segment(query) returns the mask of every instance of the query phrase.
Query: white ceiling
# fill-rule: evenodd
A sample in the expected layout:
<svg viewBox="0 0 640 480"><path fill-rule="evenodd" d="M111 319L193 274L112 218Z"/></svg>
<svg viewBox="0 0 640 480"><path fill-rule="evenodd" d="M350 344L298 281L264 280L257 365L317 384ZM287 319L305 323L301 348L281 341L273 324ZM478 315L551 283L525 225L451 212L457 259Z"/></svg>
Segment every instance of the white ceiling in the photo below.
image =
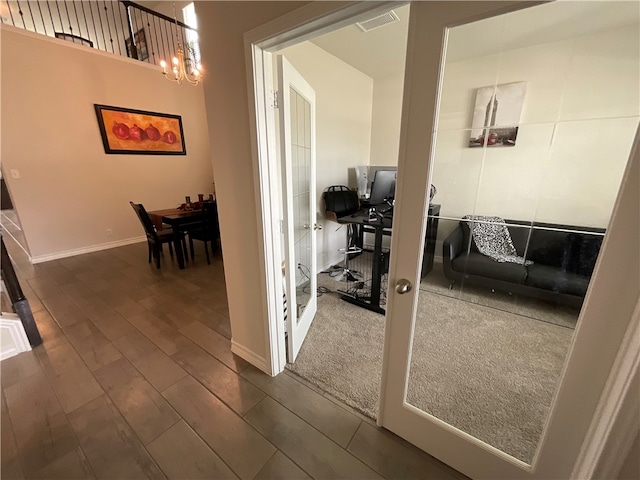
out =
<svg viewBox="0 0 640 480"><path fill-rule="evenodd" d="M399 16L399 21L384 26L365 33L354 24L316 38L311 41L321 48L374 79L397 75L404 71L408 26L409 6L407 5L392 10Z"/></svg>
<svg viewBox="0 0 640 480"><path fill-rule="evenodd" d="M564 40L633 23L638 23L640 19L640 1L608 1L556 1L504 15L460 26L451 30L447 53L447 61L455 61L492 54L507 49L522 48L533 45ZM409 5L393 9L401 20L368 32L362 32L355 24L310 40L316 45L374 79L400 75L404 72L409 11Z"/></svg>

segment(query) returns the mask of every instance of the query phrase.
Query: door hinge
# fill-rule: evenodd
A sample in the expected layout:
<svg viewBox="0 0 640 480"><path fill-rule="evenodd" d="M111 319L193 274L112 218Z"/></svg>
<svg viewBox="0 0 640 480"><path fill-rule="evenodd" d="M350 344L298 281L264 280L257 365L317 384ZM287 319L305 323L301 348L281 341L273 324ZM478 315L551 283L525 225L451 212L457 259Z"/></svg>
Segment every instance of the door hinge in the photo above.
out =
<svg viewBox="0 0 640 480"><path fill-rule="evenodd" d="M279 104L278 99L279 95L277 90L272 90L271 93L271 107L276 109L279 108Z"/></svg>

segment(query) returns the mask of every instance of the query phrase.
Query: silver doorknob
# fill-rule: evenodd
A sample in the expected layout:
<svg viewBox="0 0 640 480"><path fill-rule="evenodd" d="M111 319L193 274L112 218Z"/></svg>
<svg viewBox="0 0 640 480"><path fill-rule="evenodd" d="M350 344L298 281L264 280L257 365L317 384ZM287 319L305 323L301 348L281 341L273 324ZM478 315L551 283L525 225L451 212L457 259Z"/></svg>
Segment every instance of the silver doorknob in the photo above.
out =
<svg viewBox="0 0 640 480"><path fill-rule="evenodd" d="M323 227L320 224L319 226L316 222L316 224L314 224L314 230L322 230Z"/></svg>
<svg viewBox="0 0 640 480"><path fill-rule="evenodd" d="M402 279L397 282L395 289L398 294L403 294L407 293L412 290L412 286L411 282L405 279Z"/></svg>
<svg viewBox="0 0 640 480"><path fill-rule="evenodd" d="M310 230L310 226L309 224L305 224L304 223L303 228L308 230L309 228Z"/></svg>

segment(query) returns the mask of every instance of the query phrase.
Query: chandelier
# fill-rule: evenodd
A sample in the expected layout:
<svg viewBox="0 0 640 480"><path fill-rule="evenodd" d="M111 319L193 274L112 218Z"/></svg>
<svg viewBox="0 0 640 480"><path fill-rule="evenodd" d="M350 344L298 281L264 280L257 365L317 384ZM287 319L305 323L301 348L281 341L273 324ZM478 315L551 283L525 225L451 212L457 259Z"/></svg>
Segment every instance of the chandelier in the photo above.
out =
<svg viewBox="0 0 640 480"><path fill-rule="evenodd" d="M167 62L164 59L160 61L163 75L169 80L181 84L185 81L194 86L198 85L202 78L202 65L199 63L195 64L195 49L191 48L186 54L178 35L179 29L175 11L175 1L173 7L176 37L176 44L175 48L176 54L172 59L172 64L169 71Z"/></svg>

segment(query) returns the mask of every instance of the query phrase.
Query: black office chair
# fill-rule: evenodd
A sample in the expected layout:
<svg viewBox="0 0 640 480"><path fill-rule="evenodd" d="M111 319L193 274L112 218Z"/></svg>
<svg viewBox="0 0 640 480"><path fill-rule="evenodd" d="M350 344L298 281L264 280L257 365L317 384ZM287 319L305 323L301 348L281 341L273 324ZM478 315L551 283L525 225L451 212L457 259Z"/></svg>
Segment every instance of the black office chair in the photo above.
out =
<svg viewBox="0 0 640 480"><path fill-rule="evenodd" d="M218 249L219 229L217 206L216 202L205 202L203 205L204 219L199 226L195 228L192 225L188 230L189 243L192 260L194 257L194 249L193 240L203 241L206 255L207 263L210 264L210 260L208 242L210 246L212 254L215 254Z"/></svg>
<svg viewBox="0 0 640 480"><path fill-rule="evenodd" d="M352 190L345 186L339 185L337 186L330 186L323 194L323 198L325 206L325 218L347 226L347 240L345 249L339 249L345 253L345 264L343 270L343 278L348 281L356 281L359 272L349 269L349 260L362 252L361 235L358 225L342 220L360 209L360 205L357 192Z"/></svg>
<svg viewBox="0 0 640 480"><path fill-rule="evenodd" d="M157 231L147 212L142 204L137 204L130 202L131 205L138 217L145 231L147 239L149 255L147 260L151 264L152 258L156 258L156 266L160 269L160 257L163 252L163 244L168 243L171 257L173 257L173 250L172 243L174 239L174 233L172 229L168 228ZM184 234L181 233L181 241L186 254L186 244Z"/></svg>

